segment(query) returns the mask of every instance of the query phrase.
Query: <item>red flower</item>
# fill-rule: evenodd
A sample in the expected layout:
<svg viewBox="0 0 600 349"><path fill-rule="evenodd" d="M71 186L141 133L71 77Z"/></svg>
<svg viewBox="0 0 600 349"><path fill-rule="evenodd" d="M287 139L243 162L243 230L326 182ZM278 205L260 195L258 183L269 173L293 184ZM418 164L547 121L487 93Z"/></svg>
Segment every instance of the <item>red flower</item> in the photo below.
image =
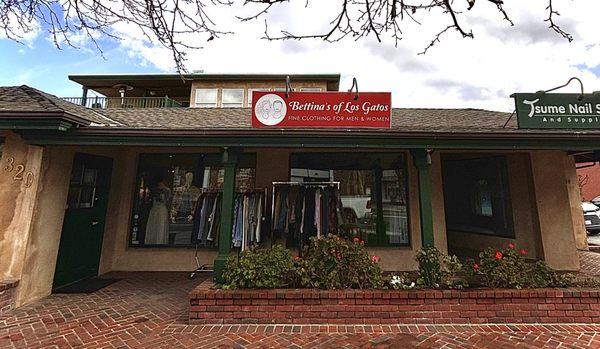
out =
<svg viewBox="0 0 600 349"><path fill-rule="evenodd" d="M495 258L497 260L501 260L503 258L503 254L499 251L497 253L496 251Z"/></svg>
<svg viewBox="0 0 600 349"><path fill-rule="evenodd" d="M358 237L354 237L353 241L356 243L360 243L360 238Z"/></svg>
<svg viewBox="0 0 600 349"><path fill-rule="evenodd" d="M509 242L508 248L510 249L514 249L514 244L510 243Z"/></svg>
<svg viewBox="0 0 600 349"><path fill-rule="evenodd" d="M380 258L378 256L374 255L372 256L371 257L371 261L375 264L377 264L379 262Z"/></svg>
<svg viewBox="0 0 600 349"><path fill-rule="evenodd" d="M300 259L300 257L299 256L295 256L294 259L295 261L299 261Z"/></svg>
<svg viewBox="0 0 600 349"><path fill-rule="evenodd" d="M527 253L528 252L524 249L522 249L519 251L521 255L526 255Z"/></svg>
<svg viewBox="0 0 600 349"><path fill-rule="evenodd" d="M479 268L479 265L475 263L474 265L473 263L473 268L476 272Z"/></svg>
<svg viewBox="0 0 600 349"><path fill-rule="evenodd" d="M360 243L362 245L364 245L364 241L361 240Z"/></svg>

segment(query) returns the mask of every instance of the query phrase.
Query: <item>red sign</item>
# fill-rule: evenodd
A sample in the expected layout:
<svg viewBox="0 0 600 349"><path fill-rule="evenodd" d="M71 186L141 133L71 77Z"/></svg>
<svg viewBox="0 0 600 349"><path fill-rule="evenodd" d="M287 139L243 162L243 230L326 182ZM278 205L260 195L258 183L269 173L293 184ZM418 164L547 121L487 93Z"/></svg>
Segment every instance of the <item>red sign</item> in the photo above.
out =
<svg viewBox="0 0 600 349"><path fill-rule="evenodd" d="M289 92L287 98L285 92L255 91L252 98L252 127L257 128L283 128L287 127L302 128L306 127L329 128L391 128L391 93L387 92L382 93L362 92L356 97L355 92Z"/></svg>

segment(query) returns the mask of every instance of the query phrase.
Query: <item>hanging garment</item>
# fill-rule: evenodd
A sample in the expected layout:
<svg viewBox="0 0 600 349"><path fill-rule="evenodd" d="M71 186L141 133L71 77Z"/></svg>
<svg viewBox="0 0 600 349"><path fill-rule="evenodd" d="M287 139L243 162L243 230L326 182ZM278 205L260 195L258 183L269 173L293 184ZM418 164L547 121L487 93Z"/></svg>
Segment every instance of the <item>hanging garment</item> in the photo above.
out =
<svg viewBox="0 0 600 349"><path fill-rule="evenodd" d="M211 212L208 219L209 221L209 225L207 239L209 241L214 241L216 232L215 231L215 227L218 223L217 222L220 218L219 214L218 214L220 211L219 207L220 203L220 195L217 195L213 201Z"/></svg>
<svg viewBox="0 0 600 349"><path fill-rule="evenodd" d="M238 248L242 246L244 215L243 211L243 199L238 195L236 199L235 212L235 222L233 228L232 242L234 247Z"/></svg>
<svg viewBox="0 0 600 349"><path fill-rule="evenodd" d="M314 222L316 230L317 237L321 237L321 190L319 187L315 192L315 205L314 218Z"/></svg>
<svg viewBox="0 0 600 349"><path fill-rule="evenodd" d="M258 245L261 241L261 227L262 223L263 207L263 197L262 193L258 195L257 209L256 212L256 226L254 232L254 240Z"/></svg>
<svg viewBox="0 0 600 349"><path fill-rule="evenodd" d="M329 200L330 192L329 188L325 188L322 193L323 195L322 200L323 204L321 214L321 219L322 231L325 235L329 233L329 208L330 210L329 204Z"/></svg>
<svg viewBox="0 0 600 349"><path fill-rule="evenodd" d="M168 244L169 226L169 213L168 206L171 200L171 193L168 188L159 186L155 191L153 195L153 204L149 214L146 226L146 232L144 242L150 245L157 245Z"/></svg>

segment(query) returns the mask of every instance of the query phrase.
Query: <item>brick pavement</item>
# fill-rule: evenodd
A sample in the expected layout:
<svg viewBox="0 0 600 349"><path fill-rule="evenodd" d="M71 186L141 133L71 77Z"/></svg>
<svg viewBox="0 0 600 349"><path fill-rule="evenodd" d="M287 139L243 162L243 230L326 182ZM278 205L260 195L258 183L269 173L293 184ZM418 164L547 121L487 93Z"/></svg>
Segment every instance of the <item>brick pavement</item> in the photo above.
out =
<svg viewBox="0 0 600 349"><path fill-rule="evenodd" d="M600 252L583 251L579 251L580 256L580 260L581 272L589 275L600 276Z"/></svg>
<svg viewBox="0 0 600 349"><path fill-rule="evenodd" d="M95 293L78 295L62 294L52 295L33 304L10 311L0 317L0 348L217 348L445 348L600 348L600 325L557 324L549 325L365 325L348 326L290 325L228 325L216 326L187 324L188 292L202 280L188 281L185 273L111 273L108 277L119 277L124 279Z"/></svg>

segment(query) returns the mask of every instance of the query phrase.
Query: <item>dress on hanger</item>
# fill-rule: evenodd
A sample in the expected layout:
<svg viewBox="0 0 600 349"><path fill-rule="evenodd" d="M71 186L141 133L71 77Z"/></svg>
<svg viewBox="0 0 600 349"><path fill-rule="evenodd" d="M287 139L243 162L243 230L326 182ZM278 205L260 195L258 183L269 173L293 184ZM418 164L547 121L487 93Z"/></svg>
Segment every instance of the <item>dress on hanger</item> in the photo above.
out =
<svg viewBox="0 0 600 349"><path fill-rule="evenodd" d="M152 196L153 205L149 213L146 229L145 240L144 239L145 244L153 245L168 244L169 230L169 212L168 207L171 201L171 191L167 187L159 185L155 190Z"/></svg>

